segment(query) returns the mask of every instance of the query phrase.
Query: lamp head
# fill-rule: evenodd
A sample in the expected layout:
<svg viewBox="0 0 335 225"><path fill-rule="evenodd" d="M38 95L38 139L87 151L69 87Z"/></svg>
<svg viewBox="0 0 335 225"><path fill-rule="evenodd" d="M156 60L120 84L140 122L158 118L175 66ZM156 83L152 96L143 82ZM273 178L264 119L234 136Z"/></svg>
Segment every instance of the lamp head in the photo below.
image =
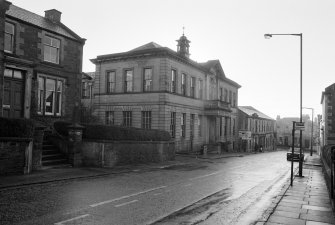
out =
<svg viewBox="0 0 335 225"><path fill-rule="evenodd" d="M264 38L267 39L269 39L273 36L270 34L264 34Z"/></svg>

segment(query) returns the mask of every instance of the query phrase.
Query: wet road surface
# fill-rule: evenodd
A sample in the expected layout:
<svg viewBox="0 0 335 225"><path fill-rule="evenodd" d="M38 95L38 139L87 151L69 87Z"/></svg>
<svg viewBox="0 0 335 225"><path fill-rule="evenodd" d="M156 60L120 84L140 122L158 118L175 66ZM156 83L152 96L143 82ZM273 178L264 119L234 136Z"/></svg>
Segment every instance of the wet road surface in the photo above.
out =
<svg viewBox="0 0 335 225"><path fill-rule="evenodd" d="M115 224L119 225L126 224L192 224L196 223L211 224L247 224L251 221L255 221L267 207L290 173L290 163L286 161L286 151L248 155L243 157L216 159L210 160L206 159L194 159L187 164L150 170L141 170L123 174L116 174L102 177L64 181L4 190L0 190L0 217L1 224L54 224L58 225L81 224Z"/></svg>

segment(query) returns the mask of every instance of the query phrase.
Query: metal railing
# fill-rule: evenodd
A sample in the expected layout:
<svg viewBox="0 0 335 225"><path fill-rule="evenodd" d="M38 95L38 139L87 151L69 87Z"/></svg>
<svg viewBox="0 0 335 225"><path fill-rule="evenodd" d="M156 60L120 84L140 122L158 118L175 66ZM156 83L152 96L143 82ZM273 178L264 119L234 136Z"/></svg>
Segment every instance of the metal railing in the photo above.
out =
<svg viewBox="0 0 335 225"><path fill-rule="evenodd" d="M334 209L335 195L335 179L334 177L335 173L334 168L335 170L335 145L327 145L322 148L320 158L321 156L321 160L323 167L324 174L326 182L331 199L333 207Z"/></svg>

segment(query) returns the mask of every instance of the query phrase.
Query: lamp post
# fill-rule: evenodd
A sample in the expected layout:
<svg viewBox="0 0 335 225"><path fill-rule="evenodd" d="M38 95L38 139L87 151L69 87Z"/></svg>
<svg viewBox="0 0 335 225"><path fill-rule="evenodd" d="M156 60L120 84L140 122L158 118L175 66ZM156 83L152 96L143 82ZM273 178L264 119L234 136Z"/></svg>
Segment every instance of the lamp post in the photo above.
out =
<svg viewBox="0 0 335 225"><path fill-rule="evenodd" d="M301 33L295 33L291 34L264 34L265 39L269 39L273 37L274 36L299 36L300 38L300 123L302 123L302 70L302 50L303 34ZM299 176L302 177L303 162L302 159L302 130L300 130L300 147L299 172Z"/></svg>
<svg viewBox="0 0 335 225"><path fill-rule="evenodd" d="M308 109L312 110L312 120L311 135L311 143L310 156L314 155L313 154L313 141L314 143L313 138L313 127L314 113L314 108L303 107L304 109Z"/></svg>

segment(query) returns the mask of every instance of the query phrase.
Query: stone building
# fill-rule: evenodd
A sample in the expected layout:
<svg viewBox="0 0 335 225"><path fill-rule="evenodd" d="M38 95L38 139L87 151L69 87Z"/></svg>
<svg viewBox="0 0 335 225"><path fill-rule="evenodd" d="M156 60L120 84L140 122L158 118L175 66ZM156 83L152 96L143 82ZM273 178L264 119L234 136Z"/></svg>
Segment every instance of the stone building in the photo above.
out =
<svg viewBox="0 0 335 225"><path fill-rule="evenodd" d="M335 96L335 87L335 83L325 88L325 92L322 92L321 102L322 106L322 118L320 126L321 132L321 147L322 147L326 145L334 145L335 143Z"/></svg>
<svg viewBox="0 0 335 225"><path fill-rule="evenodd" d="M45 11L45 16L43 17L14 5L7 1L0 1L0 94L0 116L9 117L16 117L31 118L48 123L58 119L71 118L74 105L80 103L81 77L83 48L85 41L67 27L61 21L61 12L54 9Z"/></svg>
<svg viewBox="0 0 335 225"><path fill-rule="evenodd" d="M226 149L231 151L236 149L237 131L237 109L239 84L227 78L218 59L202 63L198 63L190 59L190 42L183 34L177 42L177 52L152 42L126 52L98 56L91 61L96 65L94 85L94 104L95 112L104 123L117 125L167 130L176 141L176 151L192 151L199 150L203 144L226 143Z"/></svg>
<svg viewBox="0 0 335 225"><path fill-rule="evenodd" d="M247 152L258 151L261 147L263 151L264 150L272 150L276 149L275 132L275 120L254 108L250 106L238 106L238 119L239 117L238 126L240 135L239 140L239 147L241 151Z"/></svg>
<svg viewBox="0 0 335 225"><path fill-rule="evenodd" d="M292 137L293 121L299 122L301 118L297 117L286 117L280 118L278 115L276 121L277 142L278 146L279 146L288 148L292 146ZM305 128L302 132L302 147L305 148L310 148L311 135L312 123L309 116L307 115L303 115L302 118L303 123L304 121ZM294 141L296 147L300 147L300 132L296 130L295 134ZM316 131L316 123L314 123L314 131Z"/></svg>

